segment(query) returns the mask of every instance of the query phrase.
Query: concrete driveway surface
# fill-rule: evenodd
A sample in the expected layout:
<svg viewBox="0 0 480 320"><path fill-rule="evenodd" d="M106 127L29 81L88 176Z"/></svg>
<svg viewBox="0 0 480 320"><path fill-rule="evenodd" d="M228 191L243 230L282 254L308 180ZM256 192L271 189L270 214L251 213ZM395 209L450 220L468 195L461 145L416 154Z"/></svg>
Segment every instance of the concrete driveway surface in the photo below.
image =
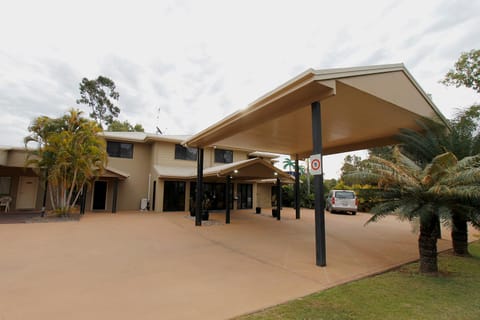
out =
<svg viewBox="0 0 480 320"><path fill-rule="evenodd" d="M277 221L265 212L258 215L249 210L233 212L231 225L224 225L224 213L213 213L209 222L198 228L186 213L143 213L135 212L112 214L89 213L79 221L51 223L9 224L0 225L0 319L226 319L280 303L345 282L379 272L418 258L417 237L409 224L390 217L378 223L363 226L369 215L360 213L355 216L326 213L327 247L327 268L315 267L313 210L302 210L302 220L295 220L293 209L282 210L282 221ZM438 243L440 250L450 248L450 242L446 237Z"/></svg>

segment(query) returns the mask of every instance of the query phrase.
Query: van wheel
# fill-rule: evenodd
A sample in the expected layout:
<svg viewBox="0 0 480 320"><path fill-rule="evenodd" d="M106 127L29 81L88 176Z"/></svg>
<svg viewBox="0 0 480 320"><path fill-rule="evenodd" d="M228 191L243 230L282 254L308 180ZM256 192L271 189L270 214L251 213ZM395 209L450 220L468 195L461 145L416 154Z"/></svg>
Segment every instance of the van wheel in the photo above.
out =
<svg viewBox="0 0 480 320"><path fill-rule="evenodd" d="M352 215L356 215L356 211L354 211L353 210Z"/></svg>

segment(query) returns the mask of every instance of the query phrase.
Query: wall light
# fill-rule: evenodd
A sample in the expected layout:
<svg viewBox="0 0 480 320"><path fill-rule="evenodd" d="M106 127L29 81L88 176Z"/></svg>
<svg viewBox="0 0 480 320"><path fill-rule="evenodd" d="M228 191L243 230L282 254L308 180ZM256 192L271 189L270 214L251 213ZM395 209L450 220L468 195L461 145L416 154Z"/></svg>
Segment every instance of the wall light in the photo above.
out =
<svg viewBox="0 0 480 320"><path fill-rule="evenodd" d="M237 174L238 172L237 168L236 170L235 168L234 173Z"/></svg>

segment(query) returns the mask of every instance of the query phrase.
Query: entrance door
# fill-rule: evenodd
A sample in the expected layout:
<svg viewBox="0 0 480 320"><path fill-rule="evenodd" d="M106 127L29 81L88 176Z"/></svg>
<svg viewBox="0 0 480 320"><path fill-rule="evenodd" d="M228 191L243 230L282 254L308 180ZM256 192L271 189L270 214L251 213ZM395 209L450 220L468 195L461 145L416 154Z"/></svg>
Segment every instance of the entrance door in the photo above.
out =
<svg viewBox="0 0 480 320"><path fill-rule="evenodd" d="M35 209L35 205L36 201L38 184L38 177L34 177L20 176L19 179L19 183L16 202L16 209Z"/></svg>
<svg viewBox="0 0 480 320"><path fill-rule="evenodd" d="M253 191L252 184L238 184L238 193L239 197L238 208L241 209L251 209L253 206Z"/></svg>
<svg viewBox="0 0 480 320"><path fill-rule="evenodd" d="M94 184L93 200L93 204L92 209L95 210L106 210L106 206L107 186L107 182L105 181L95 181Z"/></svg>
<svg viewBox="0 0 480 320"><path fill-rule="evenodd" d="M182 181L164 181L164 196L163 211L185 211L185 187L186 183Z"/></svg>

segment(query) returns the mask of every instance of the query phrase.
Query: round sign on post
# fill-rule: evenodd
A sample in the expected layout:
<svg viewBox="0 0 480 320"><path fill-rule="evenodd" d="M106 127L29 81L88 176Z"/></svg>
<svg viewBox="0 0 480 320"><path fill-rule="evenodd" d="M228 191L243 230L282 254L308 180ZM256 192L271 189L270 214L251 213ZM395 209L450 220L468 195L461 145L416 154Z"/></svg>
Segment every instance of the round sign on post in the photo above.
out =
<svg viewBox="0 0 480 320"><path fill-rule="evenodd" d="M313 175L320 175L323 173L322 166L322 158L321 154L317 154L315 155L311 155L310 158L310 171L312 174Z"/></svg>

